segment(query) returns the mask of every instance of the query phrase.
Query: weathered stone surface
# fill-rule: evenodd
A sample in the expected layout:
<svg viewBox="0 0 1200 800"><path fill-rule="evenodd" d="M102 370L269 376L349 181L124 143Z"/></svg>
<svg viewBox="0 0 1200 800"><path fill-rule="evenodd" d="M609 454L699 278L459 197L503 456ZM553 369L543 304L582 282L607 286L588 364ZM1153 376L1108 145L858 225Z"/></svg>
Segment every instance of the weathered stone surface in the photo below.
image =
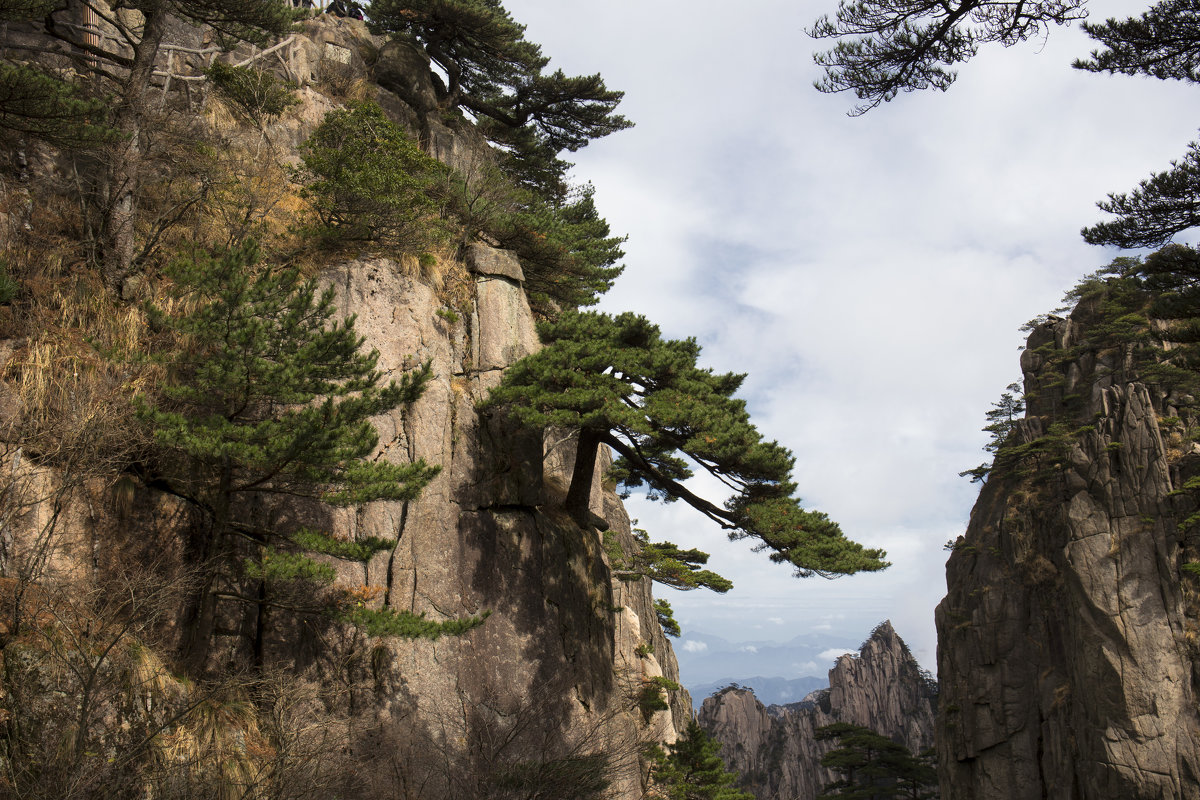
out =
<svg viewBox="0 0 1200 800"><path fill-rule="evenodd" d="M812 800L838 776L820 765L820 758L834 746L814 739L816 729L839 721L864 726L904 743L913 753L920 753L934 744L933 689L889 621L882 623L855 656L843 655L829 672L830 688L813 693L799 703L764 707L749 689L726 689L704 700L697 719L722 746L721 755L728 767L742 776L742 786L761 800Z"/></svg>
<svg viewBox="0 0 1200 800"><path fill-rule="evenodd" d="M500 369L537 350L539 343L533 323L533 317L519 285L507 279L488 275L481 275L477 278L472 326L476 334L473 338L472 363L475 369L482 371Z"/></svg>
<svg viewBox="0 0 1200 800"><path fill-rule="evenodd" d="M519 283L524 282L524 277L520 262L516 254L510 251L497 249L481 244L472 244L467 249L466 258L467 264L471 271L479 275L505 277Z"/></svg>
<svg viewBox="0 0 1200 800"><path fill-rule="evenodd" d="M419 458L442 466L442 473L411 503L372 503L354 513L341 512L334 530L341 536L378 536L398 542L394 551L376 556L367 569L367 584L387 587L380 603L444 619L491 611L487 624L466 636L433 642L389 642L390 668L398 681L385 707L389 727L425 726L423 736L436 741L439 726L470 728L486 721L463 719L463 707L506 709L505 714L536 710L540 725L553 727L560 742L581 736L609 742L618 763L618 797L641 797L636 742L674 737L691 703L685 692L673 693L672 711L644 717L633 706L642 682L658 675L679 680L671 647L657 622L647 582L612 581L598 533L581 531L555 508L559 486L574 457L569 438L544 447L542 436L515 428L497 413L480 414L476 407L499 380L502 368L537 347L533 324L523 292L509 280L478 278L475 313L465 336L456 335L465 321L451 323L434 312L441 306L431 288L403 274L395 261L362 258L328 271L327 280L336 288L340 313L357 315L357 329L380 353L379 368L391 376L430 360L435 374L422 398L408 411L398 410L375 421L382 436L378 457L404 462ZM597 487L592 508L625 547L634 546L628 518L616 496ZM476 369L462 371L463 347L478 353ZM343 579L362 581L352 570Z"/></svg>
<svg viewBox="0 0 1200 800"><path fill-rule="evenodd" d="M411 44L397 39L390 39L380 47L372 72L373 79L382 87L392 92L417 113L428 114L435 112L437 107L437 99L430 76L430 63L427 56Z"/></svg>
<svg viewBox="0 0 1200 800"><path fill-rule="evenodd" d="M1158 419L1173 414L1172 399L1136 382L1126 353L1086 351L1056 368L1043 347L1060 354L1082 341L1095 309L1084 303L1068 320L1054 320L1032 332L1022 359L1027 392L1032 392L1028 418L1018 424L1019 441L1034 441L1054 421L1093 425L1075 436L1059 467L1031 475L995 474L983 487L965 536L960 538L947 565L948 594L937 609L941 695L938 740L944 798L954 800L1038 797L1091 799L1200 798L1200 726L1194 684L1194 625L1182 587L1180 564L1189 559L1177 525L1194 510L1192 499L1171 493L1196 471L1194 463L1163 440Z"/></svg>

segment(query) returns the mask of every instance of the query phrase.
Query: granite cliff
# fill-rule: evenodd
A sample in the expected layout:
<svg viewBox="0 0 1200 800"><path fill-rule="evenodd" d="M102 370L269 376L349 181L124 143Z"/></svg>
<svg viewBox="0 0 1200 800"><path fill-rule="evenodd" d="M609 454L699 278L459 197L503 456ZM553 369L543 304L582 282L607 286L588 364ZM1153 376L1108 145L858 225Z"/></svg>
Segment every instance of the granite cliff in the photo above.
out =
<svg viewBox="0 0 1200 800"><path fill-rule="evenodd" d="M1196 702L1196 613L1194 580L1181 567L1197 557L1190 531L1196 506L1189 484L1200 464L1192 434L1194 393L1187 370L1165 374L1163 364L1181 351L1163 339L1169 326L1144 314L1153 297L1123 278L1093 283L1068 319L1051 318L1032 331L1022 358L1028 412L1015 425L975 505L966 534L955 543L947 567L948 594L937 609L941 692L937 734L943 797L956 800L1000 798L1200 798L1200 722Z"/></svg>
<svg viewBox="0 0 1200 800"><path fill-rule="evenodd" d="M699 723L722 745L721 756L729 769L743 776L740 785L761 800L811 800L820 794L824 786L837 779L834 773L820 766L820 759L833 745L815 740L815 729L838 722L864 726L903 743L912 753L921 753L933 745L935 689L888 621L878 626L856 655L841 655L829 673L829 688L814 692L797 704L763 706L749 689L729 688L705 699L698 716Z"/></svg>
<svg viewBox="0 0 1200 800"><path fill-rule="evenodd" d="M440 255L436 269L410 258L345 254L318 267L321 283L334 288L339 315L354 316L365 347L379 350L378 369L393 377L429 361L434 376L417 403L372 420L381 437L373 459L437 464L442 471L413 502L376 501L351 510L284 504L269 509L278 518L319 525L343 541L375 536L393 544L363 564L328 558L341 586L362 588L363 605L411 611L437 621L490 613L482 627L434 641L366 637L342 625L297 626L281 614L263 629L268 676L245 677L249 619L235 602L221 607L204 675L244 676L243 685L221 684L207 695L168 667L169 655L188 634L182 592L161 592L153 615L141 606L112 613L139 623L115 627L108 642L100 615L85 625L103 652L99 660L86 660L88 715L53 704L53 698L74 691L70 671L87 648L50 649L37 630L76 631L63 606L131 586L129 572L185 577L198 533L196 516L183 501L151 482L126 474L117 485L74 476L23 457L21 434L38 342L21 337L4 341L5 515L0 555L8 623L21 606L45 627L16 635L4 625L8 675L0 723L23 731L22 748L0 751L0 792L21 758L34 763L63 729L102 748L80 749L60 775L24 775L30 797L98 796L127 789L159 797L186 796L193 766L214 757L237 796L352 797L456 798L511 797L534 776L544 788L563 774L581 775L600 753L612 797L633 800L643 795L642 744L673 739L691 712L687 692L662 689L666 710L639 701L648 686L675 686L679 672L652 605L649 580L614 580L599 529L583 530L558 509L574 460L572 437L522 429L480 406L507 366L539 347L520 262L512 253L478 242ZM471 125L446 120L436 108L429 65L415 52L371 38L361 23L322 16L261 63L298 83L299 106L260 130L226 132L231 142L294 164L297 146L338 102L327 89L369 79L379 104L435 157L465 173L493 157ZM19 248L25 236L53 236L50 218L23 214L19 190L5 196L4 245ZM591 509L628 551L637 547L617 494L596 484ZM161 772L133 774L115 754L151 750ZM168 35L167 42L200 50L204 31L184 26ZM183 54L170 66L176 87L198 90ZM191 709L212 706L204 732L190 729ZM259 719L246 711L250 694L276 717ZM266 733L270 722L296 747L287 751ZM41 176L61 167L49 157L28 167Z"/></svg>

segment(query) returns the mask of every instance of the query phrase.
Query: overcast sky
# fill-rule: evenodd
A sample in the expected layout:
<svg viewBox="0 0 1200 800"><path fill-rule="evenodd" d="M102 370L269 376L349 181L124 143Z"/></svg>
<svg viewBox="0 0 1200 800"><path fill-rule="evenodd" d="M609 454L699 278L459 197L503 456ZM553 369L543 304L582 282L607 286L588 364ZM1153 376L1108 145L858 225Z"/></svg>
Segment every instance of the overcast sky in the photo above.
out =
<svg viewBox="0 0 1200 800"><path fill-rule="evenodd" d="M888 617L925 667L936 670L933 609L945 592L943 544L963 532L978 488L956 474L983 461L984 415L1009 382L1019 380L1020 325L1055 306L1077 279L1109 262L1117 252L1085 245L1077 231L1103 217L1094 202L1168 166L1194 137L1194 91L1183 85L1075 72L1068 64L1092 48L1079 28L1055 28L1047 40L984 50L947 93L911 93L858 119L847 118L853 97L816 93L812 52L826 45L807 38L802 30L836 5L812 0L690 0L505 0L506 7L557 67L574 74L601 72L609 86L627 93L620 109L637 127L595 142L575 156L577 178L595 183L597 205L617 233L628 234L626 271L601 308L646 314L672 338L697 337L706 367L750 373L742 393L761 432L794 450L800 493L807 506L828 512L857 541L889 551L889 571L831 581L792 578L787 568L732 542L688 506L629 502L630 511L653 536L711 551L713 567L736 583L729 595L661 589L685 629L742 640L787 640L798 634L833 630L859 639ZM1138 13L1139 3L1092 0L1092 20ZM746 675L757 674L749 652Z"/></svg>

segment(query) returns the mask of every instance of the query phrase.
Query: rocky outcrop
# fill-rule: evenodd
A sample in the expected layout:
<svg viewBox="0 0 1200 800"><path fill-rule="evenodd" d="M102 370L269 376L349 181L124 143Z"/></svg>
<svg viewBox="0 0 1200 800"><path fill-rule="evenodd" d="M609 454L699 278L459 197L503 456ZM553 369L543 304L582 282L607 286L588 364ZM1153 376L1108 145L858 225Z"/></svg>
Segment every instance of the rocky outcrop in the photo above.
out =
<svg viewBox="0 0 1200 800"><path fill-rule="evenodd" d="M489 614L483 626L433 641L364 636L349 626L269 614L260 617L266 670L287 674L283 692L305 687L304 730L321 730L322 756L342 759L345 784L320 796L482 798L501 784L566 775L598 754L607 758L613 800L638 800L643 794L640 755L647 741L672 741L691 713L686 691L665 692L671 708L660 712L637 701L653 678L679 679L672 648L657 621L648 580L614 581L599 529L582 529L558 509L575 457L570 435L524 429L482 405L509 365L540 346L515 255L478 244L438 255L438 265L378 255L351 257L325 265L320 279L335 290L338 313L356 317L356 330L379 355L377 369L394 378L428 361L434 375L418 402L374 419L380 442L372 458L404 464L422 459L442 470L413 502L375 502L347 511L288 501L266 510L281 529L310 523L343 539L377 537L393 544L365 564L328 558L341 587L356 590L364 605L411 611L437 621ZM119 540L135 539L152 552L155 569L185 568L199 517L156 487L127 476L129 507L117 507L98 484L52 501L70 507L53 533L57 540L43 578L83 592ZM359 22L324 18L308 22L273 66L302 83L300 109L267 130L283 161L297 157L293 148L336 101L316 90L340 68L361 69L363 52L379 45ZM381 104L419 136L426 149L461 170L491 157L473 129L452 129L431 106L428 66L402 47L395 59L381 59ZM230 602L221 607L205 676L248 669L246 604ZM627 551L637 547L619 497L595 483L591 511ZM22 523L31 536L43 535L42 501L33 499ZM14 551L21 535L5 518L0 561ZM21 464L20 452L4 454L13 471ZM33 476L40 486L55 479L45 470Z"/></svg>
<svg viewBox="0 0 1200 800"><path fill-rule="evenodd" d="M937 609L941 695L938 738L943 797L958 800L1000 798L1200 798L1200 716L1197 712L1194 660L1196 656L1195 600L1180 566L1194 557L1179 526L1196 508L1190 493L1178 493L1200 464L1195 445L1186 443L1177 407L1185 397L1141 383L1135 345L1100 343L1097 332L1107 321L1099 299L1082 302L1069 319L1054 319L1033 331L1022 359L1028 401L1028 418L1019 421L1008 447L1023 447L1023 458L1003 469L994 469L947 564L948 594Z"/></svg>
<svg viewBox="0 0 1200 800"><path fill-rule="evenodd" d="M916 754L933 746L935 688L888 621L879 625L857 655L841 655L829 673L830 687L813 693L797 704L763 706L749 689L728 688L704 700L698 718L702 726L723 746L720 753L728 768L741 776L741 785L761 800L812 800L838 776L820 765L820 759L833 745L815 740L816 729L839 721L870 728L903 744Z"/></svg>

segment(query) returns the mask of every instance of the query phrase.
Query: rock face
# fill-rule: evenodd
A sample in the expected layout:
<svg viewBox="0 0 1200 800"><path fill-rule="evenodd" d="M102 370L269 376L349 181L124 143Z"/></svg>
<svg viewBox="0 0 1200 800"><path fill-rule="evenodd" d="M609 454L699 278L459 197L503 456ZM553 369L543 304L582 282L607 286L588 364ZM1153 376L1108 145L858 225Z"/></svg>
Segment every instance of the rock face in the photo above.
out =
<svg viewBox="0 0 1200 800"><path fill-rule="evenodd" d="M487 798L497 785L578 767L588 755L605 754L613 800L638 800L644 795L640 751L646 741L672 741L691 713L687 691L666 691L669 710L640 709L637 697L656 676L679 682L673 651L656 618L648 580L614 581L599 530L583 530L558 509L575 458L572 438L556 433L525 430L481 406L508 366L540 346L515 255L478 244L441 258L437 276L411 259L363 256L327 265L320 277L336 291L338 314L354 316L366 348L379 350L378 369L393 378L429 361L434 377L417 403L374 419L380 442L372 458L404 463L422 459L442 470L414 502L373 502L349 511L288 502L269 509L279 526L314 524L344 540L373 536L395 543L364 564L327 558L343 588L362 589L363 604L415 612L439 621L489 613L486 623L463 635L435 640L367 639L347 626L306 626L268 615L264 633L267 667L287 671L289 687L312 686L304 718L348 765L346 783L322 797ZM64 513L45 580L86 585L119 530L134 531L162 564L185 565L193 520L154 487L131 484L129 508L117 511L81 495L62 501L79 512ZM427 102L433 95L427 64L406 54L389 62L380 102L433 152L460 167L490 157L474 130L452 131ZM309 83L328 67L330 47L357 54L365 26L324 17L298 33L285 64L288 75ZM244 607L230 602L221 611L208 671L244 663L247 625ZM304 86L302 108L271 131L279 148L303 140L331 102ZM614 491L593 487L592 510L625 550L636 548L628 517ZM30 537L42 536L41 501L32 501L22 523ZM21 532L7 525L0 562L19 549ZM15 472L20 452L4 454ZM38 473L31 480L54 483L54 475ZM156 527L139 528L153 514Z"/></svg>
<svg viewBox="0 0 1200 800"><path fill-rule="evenodd" d="M875 630L856 656L842 655L829 673L830 688L813 693L797 704L763 706L749 690L729 688L704 700L698 718L702 726L722 745L721 755L728 768L742 776L741 786L762 800L813 800L837 775L819 765L821 757L833 747L814 738L816 729L839 721L864 726L903 743L915 754L933 746L935 690L889 622L884 622Z"/></svg>
<svg viewBox="0 0 1200 800"><path fill-rule="evenodd" d="M454 318L436 313L442 306L431 287L404 274L399 264L383 259L363 259L333 268L327 278L338 290L340 310L357 315L357 328L380 353L379 368L396 373L431 359L435 378L409 413L397 411L379 420L381 457L403 461L419 458L442 465L442 472L414 503L374 503L335 518L333 530L341 536L377 536L398 542L395 551L379 554L367 567L367 584L387 587L381 603L442 619L492 612L485 625L470 634L428 642L389 641L379 740L423 758L435 756L437 771L445 773L448 730L466 741L469 761L523 760L553 753L565 758L573 747L591 752L602 742L618 763L618 797L641 797L636 742L661 736L673 739L676 719L691 702L679 691L675 712L658 712L647 719L634 706L642 682L658 675L679 681L673 654L654 613L648 585L612 580L598 532L584 532L554 509L555 489L570 478L570 441L551 453L536 432L518 430L476 408L501 377L503 367L537 347L532 316L518 281L500 271L517 266L510 254L473 248L475 290L470 311ZM626 548L634 546L627 515L614 493L596 490L592 505ZM486 743L515 716L536 720L537 738L512 743L513 752L486 752ZM465 787L449 785L451 796Z"/></svg>
<svg viewBox="0 0 1200 800"><path fill-rule="evenodd" d="M1179 567L1196 556L1179 527L1196 508L1190 494L1172 493L1197 472L1200 456L1184 441L1174 394L1142 384L1131 346L1099 347L1094 335L1102 321L1098 302L1084 301L1068 319L1054 319L1033 331L1022 359L1028 402L1027 418L1017 422L1014 443L1033 447L1018 469L994 470L976 503L966 535L958 540L947 566L948 595L937 608L941 692L938 740L943 797L958 800L998 798L1200 798L1200 719L1196 704L1196 620L1194 595Z"/></svg>

